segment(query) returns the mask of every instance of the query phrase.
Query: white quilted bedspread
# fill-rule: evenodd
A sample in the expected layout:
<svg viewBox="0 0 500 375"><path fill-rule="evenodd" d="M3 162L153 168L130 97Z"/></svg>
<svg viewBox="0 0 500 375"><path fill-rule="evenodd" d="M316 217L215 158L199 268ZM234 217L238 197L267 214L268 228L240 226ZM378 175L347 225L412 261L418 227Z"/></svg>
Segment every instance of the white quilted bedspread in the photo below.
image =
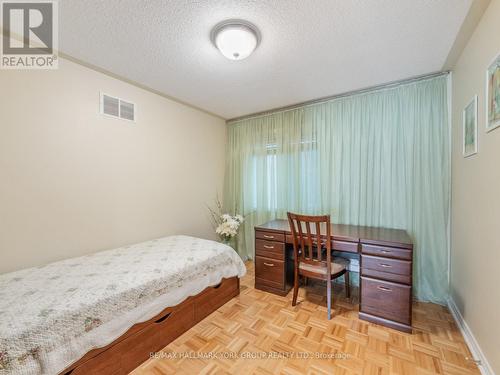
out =
<svg viewBox="0 0 500 375"><path fill-rule="evenodd" d="M150 319L167 307L177 305L189 296L196 295L207 287L219 283L221 279L235 276L242 277L246 271L243 262L233 249L217 242L185 236L171 236L142 243L49 264L45 266L0 275L0 374L57 374L92 349L104 346L112 342L136 323Z"/></svg>

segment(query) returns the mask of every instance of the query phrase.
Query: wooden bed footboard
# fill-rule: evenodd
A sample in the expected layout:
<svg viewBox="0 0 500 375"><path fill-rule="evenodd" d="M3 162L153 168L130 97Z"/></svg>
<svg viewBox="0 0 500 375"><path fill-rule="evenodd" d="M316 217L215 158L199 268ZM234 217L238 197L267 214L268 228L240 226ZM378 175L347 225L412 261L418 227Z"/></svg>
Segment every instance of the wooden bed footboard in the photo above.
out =
<svg viewBox="0 0 500 375"><path fill-rule="evenodd" d="M150 357L150 353L159 351L211 313L240 293L238 276L227 279L223 279L217 286L207 288L196 296L190 297L178 305L164 309L160 314L145 322L134 325L125 333L106 347L95 349L87 353L79 360L60 373L60 375L124 375L129 373Z"/></svg>

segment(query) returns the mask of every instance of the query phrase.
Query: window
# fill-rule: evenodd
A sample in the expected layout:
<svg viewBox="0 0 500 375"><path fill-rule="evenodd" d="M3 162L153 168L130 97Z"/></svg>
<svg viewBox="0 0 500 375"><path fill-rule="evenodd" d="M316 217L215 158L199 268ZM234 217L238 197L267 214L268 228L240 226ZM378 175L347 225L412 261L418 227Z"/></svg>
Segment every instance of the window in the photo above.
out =
<svg viewBox="0 0 500 375"><path fill-rule="evenodd" d="M297 153L282 152L276 144L267 144L266 153L261 155L257 154L251 157L243 176L246 195L245 206L254 210L273 212L283 210L296 209L305 212L313 212L318 209L321 201L317 166L318 160L316 142L300 142L301 152ZM302 196L299 203L292 197ZM300 207L295 207L296 203Z"/></svg>

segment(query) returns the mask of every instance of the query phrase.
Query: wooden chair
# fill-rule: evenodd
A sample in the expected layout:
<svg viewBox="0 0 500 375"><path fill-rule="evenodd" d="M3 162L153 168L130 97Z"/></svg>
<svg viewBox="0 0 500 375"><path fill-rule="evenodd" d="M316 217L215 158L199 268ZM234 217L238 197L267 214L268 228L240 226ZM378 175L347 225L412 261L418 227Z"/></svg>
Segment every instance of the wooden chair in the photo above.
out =
<svg viewBox="0 0 500 375"><path fill-rule="evenodd" d="M331 246L331 228L329 215L321 216L312 216L300 215L288 212L287 214L293 238L294 254L294 286L292 306L296 306L299 284L299 276L327 281L327 293L328 319L331 320L332 282L338 277L345 275L346 298L350 297L349 276L347 269L349 262L346 258L334 257L332 263Z"/></svg>

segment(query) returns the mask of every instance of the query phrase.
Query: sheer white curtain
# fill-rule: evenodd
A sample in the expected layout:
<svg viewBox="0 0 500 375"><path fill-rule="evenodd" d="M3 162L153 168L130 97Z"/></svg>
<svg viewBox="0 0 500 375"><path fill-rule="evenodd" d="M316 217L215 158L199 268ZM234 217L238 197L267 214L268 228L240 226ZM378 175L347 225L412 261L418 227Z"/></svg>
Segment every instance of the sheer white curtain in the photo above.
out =
<svg viewBox="0 0 500 375"><path fill-rule="evenodd" d="M435 78L338 99L323 103L230 123L228 129L227 163L224 198L226 207L246 215L246 221L239 237L238 250L243 257L254 258L254 226L275 218L286 218L287 211L315 214L330 213L332 222L406 229L413 239L415 247L414 282L417 299L443 302L447 293L448 236L450 187L449 130L447 99L447 76Z"/></svg>

